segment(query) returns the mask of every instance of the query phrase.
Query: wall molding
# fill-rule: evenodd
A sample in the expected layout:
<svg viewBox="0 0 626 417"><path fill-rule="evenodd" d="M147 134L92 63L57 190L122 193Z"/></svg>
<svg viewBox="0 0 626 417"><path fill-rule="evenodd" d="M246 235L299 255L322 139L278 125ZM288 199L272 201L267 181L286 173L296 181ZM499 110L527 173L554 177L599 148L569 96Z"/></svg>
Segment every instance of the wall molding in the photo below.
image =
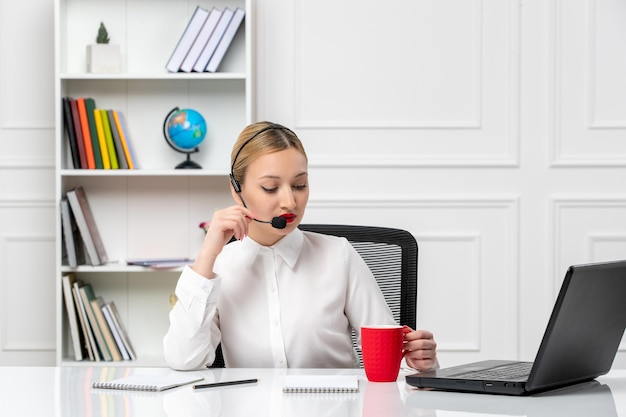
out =
<svg viewBox="0 0 626 417"><path fill-rule="evenodd" d="M572 195L552 196L549 200L550 209L549 218L552 229L550 240L551 256L548 257L548 276L553 277L552 296L554 299L560 287L562 278L564 273L563 266L564 261L560 256L562 247L565 245L561 240L562 230L561 224L562 212L566 209L574 209L578 208L583 209L597 208L601 209L610 208L622 208L626 213L626 195L597 195L587 194L585 195ZM587 236L587 240L581 243L585 248L585 255L590 256L589 241ZM621 237L622 233L617 230L611 236ZM591 261L591 257L586 259L582 259L577 263L582 263ZM599 236L610 236L608 234L604 235ZM594 236L598 236L597 232Z"/></svg>
<svg viewBox="0 0 626 417"><path fill-rule="evenodd" d="M550 69L549 99L550 103L549 152L549 166L553 168L568 167L588 168L593 167L626 167L626 151L617 152L613 148L591 154L584 149L567 153L563 151L565 139L571 140L572 134L565 138L562 131L561 120L563 112L562 106L563 96L562 74L564 70L563 58L564 29L561 19L565 5L574 8L577 4L560 0L551 0L550 5L550 12L551 28L549 45ZM586 66L587 74L585 91L586 105L581 103L584 107L583 114L588 132L596 134L601 139L600 133L615 130L623 130L626 126L624 121L600 121L595 119L595 109L593 100L595 89L593 77L596 71L591 58L594 53L594 28L597 27L594 20L597 4L597 0L588 0L587 5L588 15L583 29L588 35L585 49L587 58Z"/></svg>
<svg viewBox="0 0 626 417"><path fill-rule="evenodd" d="M10 327L8 322L13 319L14 315L5 313L0 315L1 324L0 329L0 351L5 352L54 352L56 348L54 338L40 343L25 342L17 340L9 340L6 330ZM27 243L50 243L53 247L55 240L55 235L40 235L28 234L20 235L10 234L0 235L0 277L9 277L10 273L9 266L11 261L8 256L9 248L12 244ZM5 308L9 305L6 300L11 296L6 289L6 283L0 279L0 307Z"/></svg>

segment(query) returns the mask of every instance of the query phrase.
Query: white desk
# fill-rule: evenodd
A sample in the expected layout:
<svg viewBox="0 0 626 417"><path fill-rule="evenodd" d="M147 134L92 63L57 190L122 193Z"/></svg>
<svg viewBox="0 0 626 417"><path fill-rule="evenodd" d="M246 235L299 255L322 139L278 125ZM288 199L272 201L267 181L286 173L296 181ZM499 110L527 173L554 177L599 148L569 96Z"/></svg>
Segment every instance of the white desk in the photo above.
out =
<svg viewBox="0 0 626 417"><path fill-rule="evenodd" d="M434 416L441 417L511 416L548 417L563 416L626 417L626 371L614 371L595 382L530 397L521 398L490 395L463 394L417 390L404 384L404 371L396 383L369 383L361 370L317 370L227 369L202 371L207 382L238 379L259 378L259 383L194 391L190 385L158 393L91 390L92 381L118 378L134 372L162 372L163 369L136 368L50 367L0 367L0 408L2 416L41 417L97 417L101 416L174 417L184 416L223 417L253 416L334 417ZM359 394L282 394L282 381L285 373L316 374L359 374Z"/></svg>

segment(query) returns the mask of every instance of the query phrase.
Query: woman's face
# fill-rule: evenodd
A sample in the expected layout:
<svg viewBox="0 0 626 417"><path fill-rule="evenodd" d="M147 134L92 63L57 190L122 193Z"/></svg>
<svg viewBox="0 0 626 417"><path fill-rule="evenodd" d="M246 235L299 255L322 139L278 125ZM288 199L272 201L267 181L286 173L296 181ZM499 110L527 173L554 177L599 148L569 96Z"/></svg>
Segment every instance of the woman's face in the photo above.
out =
<svg viewBox="0 0 626 417"><path fill-rule="evenodd" d="M273 217L283 217L288 221L285 229L277 229L268 224L253 221L249 225L248 235L260 244L268 246L273 244L292 231L299 225L303 217L309 195L307 164L305 156L293 147L287 149L263 155L250 163L246 171L245 181L242 185L242 196L248 207L255 214L257 219L265 221L271 221Z"/></svg>

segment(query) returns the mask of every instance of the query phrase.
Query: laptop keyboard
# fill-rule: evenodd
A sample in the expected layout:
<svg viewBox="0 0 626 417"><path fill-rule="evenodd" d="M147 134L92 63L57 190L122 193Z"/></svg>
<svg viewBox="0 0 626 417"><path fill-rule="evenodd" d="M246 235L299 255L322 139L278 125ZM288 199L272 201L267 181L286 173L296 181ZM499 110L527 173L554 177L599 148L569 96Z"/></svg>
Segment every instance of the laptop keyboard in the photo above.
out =
<svg viewBox="0 0 626 417"><path fill-rule="evenodd" d="M478 371L473 371L452 376L456 378L475 379L498 380L525 380L529 376L533 363L531 362L518 362Z"/></svg>

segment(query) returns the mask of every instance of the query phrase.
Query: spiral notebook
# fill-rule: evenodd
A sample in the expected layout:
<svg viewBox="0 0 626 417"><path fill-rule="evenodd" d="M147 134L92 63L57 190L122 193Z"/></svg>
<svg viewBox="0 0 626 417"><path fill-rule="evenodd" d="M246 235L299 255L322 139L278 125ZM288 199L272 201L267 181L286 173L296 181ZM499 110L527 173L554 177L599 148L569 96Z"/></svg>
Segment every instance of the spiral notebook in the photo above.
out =
<svg viewBox="0 0 626 417"><path fill-rule="evenodd" d="M358 384L358 379L356 375L286 375L284 380L283 393L355 393L359 391Z"/></svg>
<svg viewBox="0 0 626 417"><path fill-rule="evenodd" d="M137 374L109 381L94 382L91 388L98 389L128 390L135 391L161 391L184 385L185 385L205 379L200 375L181 372L182 373L162 374Z"/></svg>

